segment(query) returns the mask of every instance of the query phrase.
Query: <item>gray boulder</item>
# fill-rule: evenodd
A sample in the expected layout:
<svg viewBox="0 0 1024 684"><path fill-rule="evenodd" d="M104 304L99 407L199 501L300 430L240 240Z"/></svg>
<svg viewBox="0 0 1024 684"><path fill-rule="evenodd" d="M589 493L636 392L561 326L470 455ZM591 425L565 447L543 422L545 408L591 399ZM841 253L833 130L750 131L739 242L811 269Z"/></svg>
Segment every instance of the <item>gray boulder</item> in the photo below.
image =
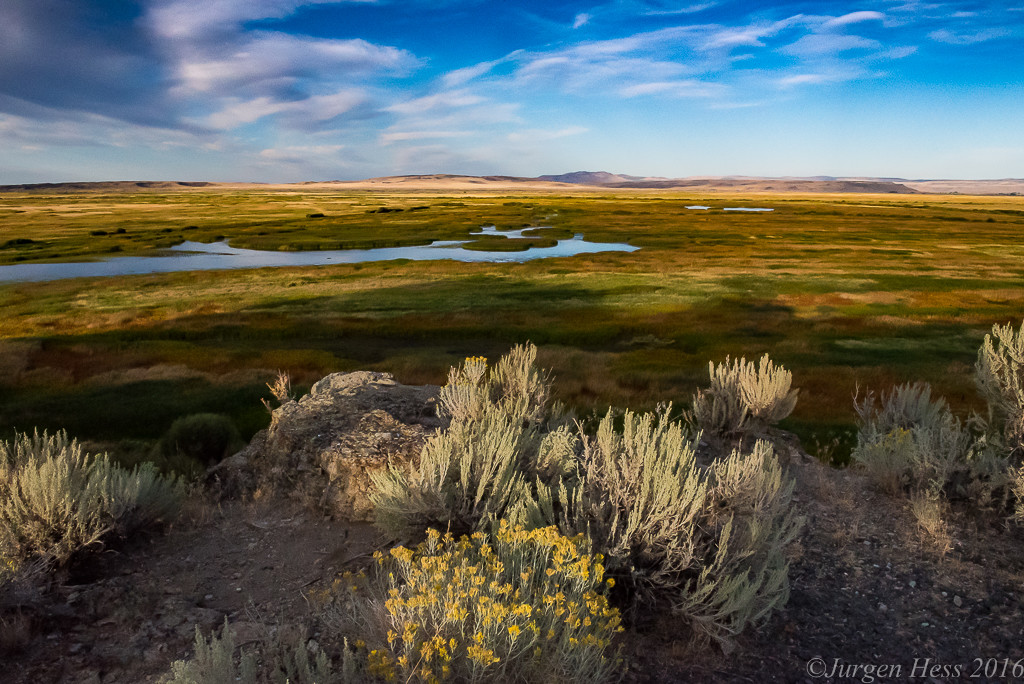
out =
<svg viewBox="0 0 1024 684"><path fill-rule="evenodd" d="M271 427L256 434L247 447L208 471L208 479L218 485L224 493L250 492L295 494L340 519L370 522L373 512L369 499L370 473L392 464L402 466L415 464L425 441L442 423L436 416L437 385L409 386L397 382L387 373L358 371L329 375L317 382L306 396L286 402L272 412Z"/></svg>

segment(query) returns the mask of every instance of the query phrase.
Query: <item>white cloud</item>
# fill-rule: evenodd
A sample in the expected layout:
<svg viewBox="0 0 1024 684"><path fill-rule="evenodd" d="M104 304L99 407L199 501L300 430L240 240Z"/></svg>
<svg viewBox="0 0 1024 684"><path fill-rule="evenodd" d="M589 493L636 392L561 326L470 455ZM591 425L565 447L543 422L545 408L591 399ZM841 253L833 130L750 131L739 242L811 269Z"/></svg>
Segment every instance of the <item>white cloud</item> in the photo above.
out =
<svg viewBox="0 0 1024 684"><path fill-rule="evenodd" d="M880 12L874 11L856 11L841 16L830 19L823 24L823 28L829 29L867 21L884 21L885 15Z"/></svg>
<svg viewBox="0 0 1024 684"><path fill-rule="evenodd" d="M985 29L972 32L965 32L957 33L944 29L934 31L928 34L929 38L935 41L948 44L965 46L975 44L1006 37L1012 34L1006 29L991 28L993 29Z"/></svg>
<svg viewBox="0 0 1024 684"><path fill-rule="evenodd" d="M235 100L206 119L207 125L217 129L226 130L256 121L267 116L282 114L287 114L302 121L324 122L335 118L353 109L367 100L366 94L358 90L344 90L332 94L315 96L295 101L279 101L269 97L261 97L250 100Z"/></svg>
<svg viewBox="0 0 1024 684"><path fill-rule="evenodd" d="M318 146L290 146L264 149L259 152L259 156L266 159L277 161L283 161L295 163L307 163L315 159L334 158L341 150L345 149L345 145L320 145Z"/></svg>
<svg viewBox="0 0 1024 684"><path fill-rule="evenodd" d="M890 60L902 59L911 55L915 54L918 50L917 46L897 46L873 55L873 58L882 59L892 59Z"/></svg>
<svg viewBox="0 0 1024 684"><path fill-rule="evenodd" d="M478 104L484 101L483 97L472 93L464 89L441 92L394 104L388 107L388 111L404 114L418 114L433 110L465 107Z"/></svg>
<svg viewBox="0 0 1024 684"><path fill-rule="evenodd" d="M796 74L778 79L778 84L785 88L806 85L813 85L824 84L838 80L833 75L818 73L805 73L803 74Z"/></svg>
<svg viewBox="0 0 1024 684"><path fill-rule="evenodd" d="M628 98L651 95L666 95L680 97L708 98L722 96L726 94L729 90L728 86L718 83L710 83L691 79L678 81L658 81L633 84L620 89L618 93L622 96Z"/></svg>
<svg viewBox="0 0 1024 684"><path fill-rule="evenodd" d="M571 126L555 130L534 129L530 129L509 133L506 137L509 142L516 143L520 143L527 142L531 143L547 141L583 134L589 132L588 128L580 126Z"/></svg>
<svg viewBox="0 0 1024 684"><path fill-rule="evenodd" d="M430 130L424 130L422 131L394 131L381 133L379 139L382 145L389 145L393 143L418 140L437 139L448 139L466 137L473 134L468 131L452 131Z"/></svg>
<svg viewBox="0 0 1024 684"><path fill-rule="evenodd" d="M285 18L302 6L359 1L347 0L155 0L142 20L174 76L169 91L183 107L207 112L192 114L192 120L223 131L271 117L286 128L301 130L319 129L337 117L350 113L365 116L380 108L371 101L380 95L371 83L382 77L406 76L419 66L419 60L408 51L359 39L332 39L290 34L271 30L249 30L242 25L251 20Z"/></svg>
<svg viewBox="0 0 1024 684"><path fill-rule="evenodd" d="M173 39L185 39L190 41L231 29L247 21L287 17L300 7L319 4L339 4L343 2L359 2L364 0L156 0L149 5L145 21L157 35Z"/></svg>
<svg viewBox="0 0 1024 684"><path fill-rule="evenodd" d="M818 34L809 34L803 36L793 43L780 49L783 53L802 57L812 57L835 54L855 49L881 49L881 42L852 35Z"/></svg>
<svg viewBox="0 0 1024 684"><path fill-rule="evenodd" d="M197 47L179 61L177 69L181 88L187 91L217 94L238 90L252 92L280 90L302 78L335 79L340 75L347 76L373 71L388 70L405 71L416 63L409 53L392 47L375 45L359 39L347 40L325 40L305 38L270 32L252 32L230 49Z"/></svg>
<svg viewBox="0 0 1024 684"><path fill-rule="evenodd" d="M496 66L505 60L497 60L480 63L448 72L442 77L441 81L446 89L456 88L468 82L478 78L488 73Z"/></svg>
<svg viewBox="0 0 1024 684"><path fill-rule="evenodd" d="M592 16L587 13L580 13L576 15L573 23L572 28L576 29L580 28L590 22Z"/></svg>
<svg viewBox="0 0 1024 684"><path fill-rule="evenodd" d="M675 9L648 10L644 13L649 16L666 16L677 15L694 14L699 13L717 6L721 3L717 2L708 2L701 4L697 4Z"/></svg>

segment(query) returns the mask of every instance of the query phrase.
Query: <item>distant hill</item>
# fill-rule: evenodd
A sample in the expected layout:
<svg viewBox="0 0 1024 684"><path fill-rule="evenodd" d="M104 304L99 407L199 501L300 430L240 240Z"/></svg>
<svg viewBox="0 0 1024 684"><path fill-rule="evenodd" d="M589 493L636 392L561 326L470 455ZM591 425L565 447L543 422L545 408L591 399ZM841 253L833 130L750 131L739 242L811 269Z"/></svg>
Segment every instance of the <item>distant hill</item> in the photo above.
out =
<svg viewBox="0 0 1024 684"><path fill-rule="evenodd" d="M707 189L731 189L755 192L808 192L841 193L847 192L912 194L918 191L892 179L843 179L826 176L806 178L768 178L737 176L715 177L698 177L674 179L659 177L641 177L603 172L591 172L581 171L557 175L541 175L537 180L613 188L660 189L682 188Z"/></svg>
<svg viewBox="0 0 1024 684"><path fill-rule="evenodd" d="M192 182L186 181L102 181L100 182L79 182L45 183L10 185L0 185L0 192L35 193L76 193L114 192L129 192L159 190L175 190L189 188L202 188L219 186L224 184L196 181Z"/></svg>
<svg viewBox="0 0 1024 684"><path fill-rule="evenodd" d="M960 194L977 195L1024 195L1024 179L978 180L906 180L897 178L833 177L828 176L771 178L740 176L669 178L636 176L603 172L580 171L555 175L544 175L532 178L499 175L473 176L450 174L429 174L382 177L353 181L311 181L279 184L170 181L124 181L45 183L0 186L0 193L57 194L74 194L168 192L196 192L226 190L296 191L381 190L493 192L508 191L573 192L600 192L610 190L693 190L707 192L792 193Z"/></svg>
<svg viewBox="0 0 1024 684"><path fill-rule="evenodd" d="M641 177L603 172L595 172L580 171L557 175L539 175L536 180L575 184L590 185L606 185L637 182L669 180L664 178Z"/></svg>

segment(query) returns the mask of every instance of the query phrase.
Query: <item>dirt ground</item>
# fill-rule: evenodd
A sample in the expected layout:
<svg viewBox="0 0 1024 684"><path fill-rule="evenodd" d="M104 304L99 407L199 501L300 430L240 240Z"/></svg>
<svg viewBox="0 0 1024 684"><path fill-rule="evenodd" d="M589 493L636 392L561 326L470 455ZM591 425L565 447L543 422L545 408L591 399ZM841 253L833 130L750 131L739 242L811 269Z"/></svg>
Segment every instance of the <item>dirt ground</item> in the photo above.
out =
<svg viewBox="0 0 1024 684"><path fill-rule="evenodd" d="M790 466L796 481L796 504L807 523L792 555L790 601L760 628L746 631L728 655L715 645L694 645L683 627L668 614L650 620L625 636L626 682L1009 681L1022 678L1024 638L1020 596L1024 574L1024 533L996 518L954 512L950 524L953 549L943 555L934 539L918 529L907 502L876 491L859 472L829 469L805 457ZM198 505L167 533L133 545L105 551L87 565L76 569L53 591L32 601L20 612L31 625L30 636L19 652L3 654L2 681L14 684L46 682L119 683L152 682L168 670L172 661L190 656L196 625L207 634L228 618L244 644L276 630L312 627L305 595L381 543L370 525L348 525L317 517L294 504L277 500L257 503L229 502L219 507Z"/></svg>

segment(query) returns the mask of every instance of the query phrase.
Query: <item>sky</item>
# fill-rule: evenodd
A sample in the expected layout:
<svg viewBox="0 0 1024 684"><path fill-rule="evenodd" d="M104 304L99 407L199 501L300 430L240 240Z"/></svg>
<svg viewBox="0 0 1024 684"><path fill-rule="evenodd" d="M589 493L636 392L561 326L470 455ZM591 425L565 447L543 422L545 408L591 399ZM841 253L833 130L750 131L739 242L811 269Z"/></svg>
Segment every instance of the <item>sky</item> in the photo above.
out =
<svg viewBox="0 0 1024 684"><path fill-rule="evenodd" d="M431 173L532 176L582 170L669 177L713 175L882 177L970 179L1024 177L1024 0L993 2L907 0L750 2L729 0L99 0L0 0L0 184L112 180L177 180L295 182Z"/></svg>

